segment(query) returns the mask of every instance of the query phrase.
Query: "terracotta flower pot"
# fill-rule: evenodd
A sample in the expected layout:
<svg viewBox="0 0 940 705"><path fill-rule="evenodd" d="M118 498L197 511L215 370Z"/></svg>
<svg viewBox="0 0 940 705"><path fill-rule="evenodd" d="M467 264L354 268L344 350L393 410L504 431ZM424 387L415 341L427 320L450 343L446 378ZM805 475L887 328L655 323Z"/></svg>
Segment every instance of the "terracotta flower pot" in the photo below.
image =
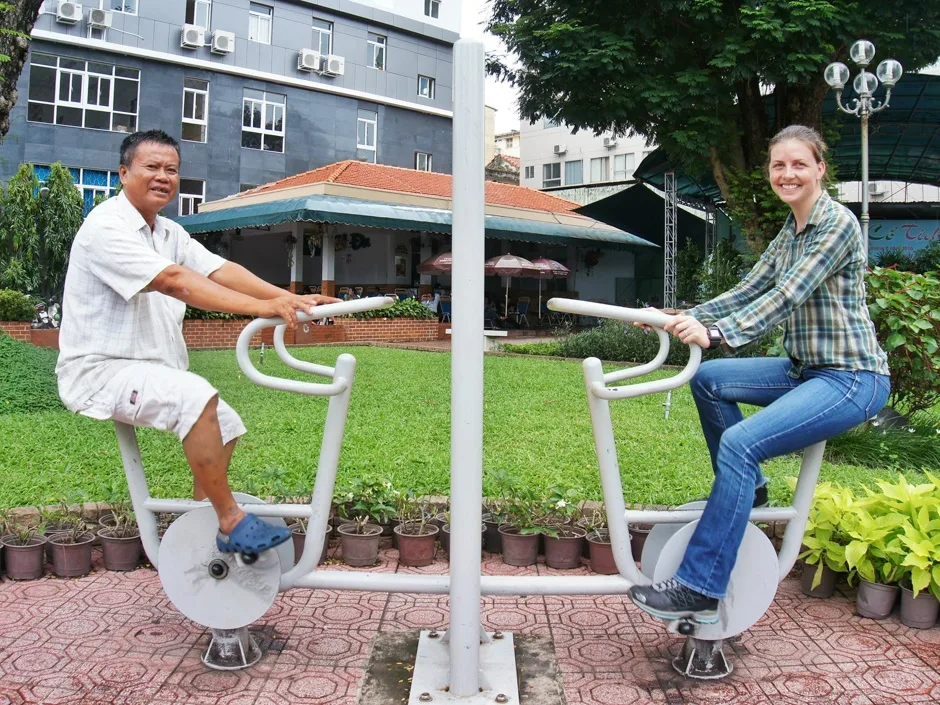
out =
<svg viewBox="0 0 940 705"><path fill-rule="evenodd" d="M5 571L8 578L15 580L31 580L41 578L44 572L45 560L45 546L48 540L43 536L37 536L33 538L25 545L13 545L11 536L7 536L0 539L4 548L5 560Z"/></svg>
<svg viewBox="0 0 940 705"><path fill-rule="evenodd" d="M629 527L631 550L634 561L639 563L641 561L642 553L646 540L653 527L648 524L630 524Z"/></svg>
<svg viewBox="0 0 940 705"><path fill-rule="evenodd" d="M538 552L539 534L520 534L518 528L510 525L503 525L499 529L502 539L502 548L503 562L509 565L518 566L527 566L536 564Z"/></svg>
<svg viewBox="0 0 940 705"><path fill-rule="evenodd" d="M485 550L491 553L497 554L502 552L502 537L499 531L499 522L485 516L483 518L485 529L484 537L483 541Z"/></svg>
<svg viewBox="0 0 940 705"><path fill-rule="evenodd" d="M450 556L450 534L451 536L450 524L444 524L441 528L438 538L449 560ZM484 536L484 537L481 541L481 545L485 540L485 536L488 529L487 525L484 522L481 526L481 532Z"/></svg>
<svg viewBox="0 0 940 705"><path fill-rule="evenodd" d="M399 563L406 566L417 567L429 565L433 562L436 548L436 539L440 529L431 523L424 524L424 533L418 534L417 532L420 526L417 522L397 525L394 530L398 537Z"/></svg>
<svg viewBox="0 0 940 705"><path fill-rule="evenodd" d="M99 532L105 569L113 571L128 571L133 570L138 566L142 549L142 543L139 533L130 537L117 537L112 535L112 529L104 529Z"/></svg>
<svg viewBox="0 0 940 705"><path fill-rule="evenodd" d="M304 551L306 539L306 533L300 530L300 525L295 524L290 526L292 533L292 539L294 547L294 565L298 563ZM334 528L328 523L325 528L322 546L318 564L322 564L327 560L329 540Z"/></svg>
<svg viewBox="0 0 940 705"><path fill-rule="evenodd" d="M614 560L612 546L610 542L609 532L606 530L601 530L587 535L586 542L589 547L591 568L593 572L606 575L618 574L618 570Z"/></svg>
<svg viewBox="0 0 940 705"><path fill-rule="evenodd" d="M566 570L580 567L582 548L586 531L582 528L573 526L565 528L563 532L570 535L563 535L560 530L558 538L546 534L544 538L546 563L550 568Z"/></svg>
<svg viewBox="0 0 940 705"><path fill-rule="evenodd" d="M832 570L826 565L822 566L822 576L821 581L815 589L812 586L815 574L819 568L819 564L804 564L802 578L802 590L804 594L811 597L824 598L830 597L834 594L839 574Z"/></svg>
<svg viewBox="0 0 940 705"><path fill-rule="evenodd" d="M382 533L382 527L374 524L366 524L363 529L365 533L361 534L355 533L355 524L345 524L339 528L344 563L349 566L354 567L370 566L375 564L378 558L379 540Z"/></svg>
<svg viewBox="0 0 940 705"><path fill-rule="evenodd" d="M81 577L91 572L91 559L92 545L95 535L89 532L81 536L79 541L72 543L62 543L64 536L60 534L50 540L51 545L53 570L57 577Z"/></svg>
<svg viewBox="0 0 940 705"><path fill-rule="evenodd" d="M911 589L901 587L901 599L900 622L909 627L919 629L929 629L935 625L940 611L940 603L934 595L926 590L921 591L915 598Z"/></svg>
<svg viewBox="0 0 940 705"><path fill-rule="evenodd" d="M888 585L870 582L862 578L857 591L856 602L856 609L860 616L873 619L883 619L890 615L896 602L900 590L898 585Z"/></svg>

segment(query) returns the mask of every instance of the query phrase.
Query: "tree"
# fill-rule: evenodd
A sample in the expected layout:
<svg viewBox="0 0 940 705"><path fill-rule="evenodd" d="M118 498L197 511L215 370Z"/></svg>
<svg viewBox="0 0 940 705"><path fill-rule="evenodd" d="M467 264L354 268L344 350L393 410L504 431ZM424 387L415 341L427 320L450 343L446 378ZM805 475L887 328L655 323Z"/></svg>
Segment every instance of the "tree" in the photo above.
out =
<svg viewBox="0 0 940 705"><path fill-rule="evenodd" d="M61 298L72 240L83 220L83 207L82 198L66 168L58 163L52 165L48 179L42 189L31 164L22 164L15 176L10 179L3 199L0 220L0 287L7 287L38 296L46 302L52 297Z"/></svg>
<svg viewBox="0 0 940 705"><path fill-rule="evenodd" d="M821 127L821 105L828 89L823 79L823 68L833 60L846 60L849 46L861 36L875 42L880 57L894 56L908 71L929 65L940 56L940 3L930 0L893 3L876 0L761 0L654 0L642 3L605 0L494 0L488 29L505 42L517 65L491 56L487 69L519 88L520 117L532 121L546 116L577 129L640 135L662 146L673 160L693 174L712 174L725 200L739 213L749 214L742 225L758 240L775 234L761 218L766 198L754 193L770 136L790 123ZM774 110L769 114L764 94L772 93Z"/></svg>
<svg viewBox="0 0 940 705"><path fill-rule="evenodd" d="M17 82L27 57L29 33L32 29L38 16L43 0L15 0L15 4L0 2L0 140L9 130L9 115L18 97L16 88Z"/></svg>
<svg viewBox="0 0 940 705"><path fill-rule="evenodd" d="M693 240L689 238L684 247L680 249L676 256L676 299L693 305L699 298L699 292L701 284L701 262L704 256Z"/></svg>

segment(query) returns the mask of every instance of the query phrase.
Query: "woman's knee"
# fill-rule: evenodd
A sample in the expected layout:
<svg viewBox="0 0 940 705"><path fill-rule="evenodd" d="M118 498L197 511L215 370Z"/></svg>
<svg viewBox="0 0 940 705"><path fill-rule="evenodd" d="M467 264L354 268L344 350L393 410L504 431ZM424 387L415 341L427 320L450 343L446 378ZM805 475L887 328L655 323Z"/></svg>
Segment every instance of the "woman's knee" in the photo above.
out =
<svg viewBox="0 0 940 705"><path fill-rule="evenodd" d="M703 362L690 382L690 388L694 397L700 399L713 399L717 397L716 388L716 382L722 375L721 364L715 364L725 362L722 360L712 360Z"/></svg>

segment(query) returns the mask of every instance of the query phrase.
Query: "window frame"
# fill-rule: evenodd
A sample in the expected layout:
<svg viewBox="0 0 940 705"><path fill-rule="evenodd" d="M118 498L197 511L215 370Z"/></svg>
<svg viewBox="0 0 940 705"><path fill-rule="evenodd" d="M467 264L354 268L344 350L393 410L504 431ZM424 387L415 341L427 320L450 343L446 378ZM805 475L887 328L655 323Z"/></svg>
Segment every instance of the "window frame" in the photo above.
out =
<svg viewBox="0 0 940 705"><path fill-rule="evenodd" d="M29 87L27 91L27 122L91 129L129 134L137 130L139 118L140 81L140 70L111 63L37 52L30 60ZM52 101L31 98L34 66L55 72ZM132 101L136 112L115 109L115 101L119 81L135 83L136 93ZM80 110L82 115L81 125L75 125L59 122L59 108ZM32 104L52 106L52 121L30 119L30 108ZM87 124L89 112L108 115L108 129ZM115 115L133 118L133 129L115 130ZM69 86L69 94L65 100L60 98L64 79L67 75ZM96 100L92 102L88 97L93 81L97 81L98 88ZM101 81L108 81L106 105L102 102ZM69 62L80 62L84 65L83 69L62 66L63 59ZM89 64L96 66L109 66L110 74L89 68ZM54 62L35 62L36 54ZM137 77L119 75L119 69L122 73L135 72ZM77 92L79 100L71 100ZM74 84L78 81L77 90Z"/></svg>
<svg viewBox="0 0 940 705"><path fill-rule="evenodd" d="M636 170L635 155L631 152L614 155L613 166L611 173L613 181L623 181L628 179ZM617 169L617 159L623 159L623 169Z"/></svg>
<svg viewBox="0 0 940 705"><path fill-rule="evenodd" d="M424 0L424 15L432 19L440 19L440 12L441 0Z"/></svg>
<svg viewBox="0 0 940 705"><path fill-rule="evenodd" d="M565 186L572 185L584 185L583 170L583 159L578 159L576 160L571 160L563 162L565 166L564 171L564 182ZM569 181L569 172L568 165L579 164L580 180L578 181Z"/></svg>
<svg viewBox="0 0 940 705"><path fill-rule="evenodd" d="M181 132L181 141L203 143L207 143L208 139L209 92L209 81L201 79L196 79L188 77L184 77L183 99L182 112L182 121L183 125L187 124L200 125L203 129L203 140L190 140L183 137ZM194 94L193 104L195 109L196 101L199 95L203 96L204 106L204 119L200 120L194 117L188 118L186 115L186 96L188 92ZM184 85L186 80L202 81L206 85L205 89L200 89Z"/></svg>
<svg viewBox="0 0 940 705"><path fill-rule="evenodd" d="M178 202L178 216L192 215L198 212L197 206L205 202L206 181L201 179L195 179L180 177L179 183ZM197 182L201 184L201 194L197 195L192 193L184 193L182 189L184 181ZM184 203L188 203L189 208L189 212L184 212Z"/></svg>
<svg viewBox="0 0 940 705"><path fill-rule="evenodd" d="M108 9L112 12L132 16L137 16L139 13L140 0L111 0L111 7L101 9ZM117 9L116 4L120 3L123 8L128 2L134 2L134 8L133 12L121 9Z"/></svg>
<svg viewBox="0 0 940 705"><path fill-rule="evenodd" d="M312 23L321 22L329 26L327 29L311 24L313 36L319 40L314 42L316 50L320 52L323 57L333 53L333 40L334 22L321 19L317 17L312 17ZM324 33L327 37L327 51L323 53L322 46Z"/></svg>
<svg viewBox="0 0 940 705"><path fill-rule="evenodd" d="M257 148L241 144L241 148L250 149L277 154L284 154L286 150L286 95L261 91L252 90L251 92L261 94L261 99L243 94L242 111L242 136L246 132L261 135L261 146ZM245 103L260 105L260 126L245 125ZM281 130L266 128L268 107L274 108L275 119L271 121L273 126L277 124L276 115L278 107L282 110ZM265 139L268 136L281 138L281 150L276 150L265 149ZM268 95L281 97L282 101L278 102L268 99ZM250 115L254 115L253 107Z"/></svg>
<svg viewBox="0 0 940 705"><path fill-rule="evenodd" d="M419 74L417 82L417 96L429 100L435 100L436 82L435 78L428 76ZM428 89L426 93L422 93L422 80L426 81Z"/></svg>
<svg viewBox="0 0 940 705"><path fill-rule="evenodd" d="M548 188L557 187L562 185L561 166L561 162L544 163L543 165L542 188ZM552 174L547 177L548 170L551 170ZM557 169L557 176L553 175ZM556 183L548 183L550 182L558 182Z"/></svg>
<svg viewBox="0 0 940 705"><path fill-rule="evenodd" d="M534 173L535 165L529 165L524 167L524 179L535 179Z"/></svg>
<svg viewBox="0 0 940 705"><path fill-rule="evenodd" d="M415 154L415 170L425 172L432 172L432 161L433 155L429 153L417 151ZM425 157L425 168L422 169L420 165L421 157Z"/></svg>
<svg viewBox="0 0 940 705"><path fill-rule="evenodd" d="M249 16L248 41L252 41L257 43L271 45L273 36L273 7L255 2L249 2ZM254 19L255 30L260 30L261 26L262 20L266 20L267 28L267 39L263 40L257 37L252 37L252 25ZM267 10L266 14L254 8L264 8Z"/></svg>
<svg viewBox="0 0 940 705"><path fill-rule="evenodd" d="M369 32L367 35L367 45L370 49L367 59L367 67L382 71L387 70L387 36ZM377 65L377 57L381 54L381 66Z"/></svg>
<svg viewBox="0 0 940 705"><path fill-rule="evenodd" d="M590 164L590 183L604 183L610 181L610 158L607 156L592 158ZM599 173L599 178L595 180L594 173L594 164L599 163L599 172L602 168L604 173Z"/></svg>
<svg viewBox="0 0 940 705"><path fill-rule="evenodd" d="M196 27L200 27L208 34L211 30L212 0L187 0L186 17L188 19L189 2L192 2L193 9L192 22L188 22ZM205 26L198 22L199 8L206 7L206 19Z"/></svg>
<svg viewBox="0 0 940 705"><path fill-rule="evenodd" d="M376 111L359 110L357 116L357 127L356 131L357 143L357 160L359 150L367 151L372 153L372 158L371 163L376 163L377 159L377 146L378 136L377 132L378 114ZM364 134L366 139L366 143L360 143L359 134L359 130L360 124L365 124L365 129ZM368 145L369 126L372 125L373 145ZM374 118L365 117L362 113L367 113L374 116Z"/></svg>

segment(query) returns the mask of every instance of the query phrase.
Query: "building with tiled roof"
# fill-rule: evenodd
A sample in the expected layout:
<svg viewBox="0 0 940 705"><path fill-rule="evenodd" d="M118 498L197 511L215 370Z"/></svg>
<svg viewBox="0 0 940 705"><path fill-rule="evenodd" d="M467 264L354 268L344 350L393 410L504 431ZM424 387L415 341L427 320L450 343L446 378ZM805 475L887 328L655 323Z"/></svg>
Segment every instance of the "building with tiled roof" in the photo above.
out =
<svg viewBox="0 0 940 705"><path fill-rule="evenodd" d="M488 182L497 182L511 184L518 186L520 179L520 158L509 155L502 154L498 154L485 166L485 177Z"/></svg>

